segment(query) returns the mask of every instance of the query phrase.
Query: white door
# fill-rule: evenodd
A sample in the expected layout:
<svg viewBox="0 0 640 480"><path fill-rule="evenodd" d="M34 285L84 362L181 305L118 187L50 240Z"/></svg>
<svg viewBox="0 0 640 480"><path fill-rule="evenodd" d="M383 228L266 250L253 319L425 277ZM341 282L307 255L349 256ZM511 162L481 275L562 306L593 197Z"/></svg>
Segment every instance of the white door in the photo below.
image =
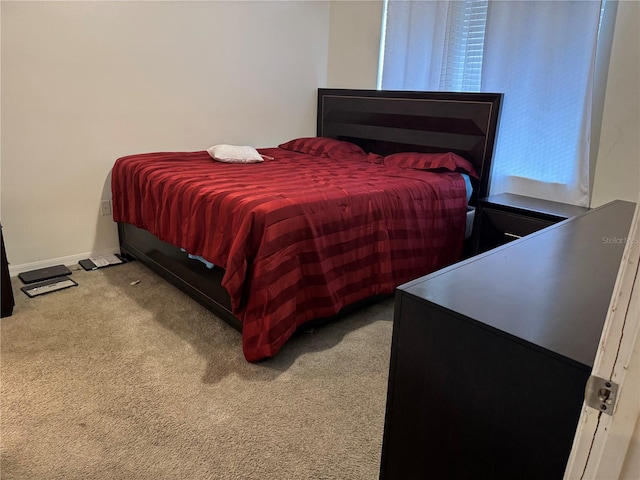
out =
<svg viewBox="0 0 640 480"><path fill-rule="evenodd" d="M611 415L584 405L565 474L565 480L640 480L640 287L639 264L640 255L639 198L628 237L619 240L626 242L624 253L594 364L592 375L618 384L617 398L609 409Z"/></svg>

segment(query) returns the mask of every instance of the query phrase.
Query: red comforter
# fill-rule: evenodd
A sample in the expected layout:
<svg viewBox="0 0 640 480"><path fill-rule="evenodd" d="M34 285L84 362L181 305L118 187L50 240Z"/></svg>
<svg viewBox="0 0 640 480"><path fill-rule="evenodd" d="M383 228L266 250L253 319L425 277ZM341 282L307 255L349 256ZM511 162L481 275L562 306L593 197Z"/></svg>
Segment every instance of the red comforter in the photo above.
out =
<svg viewBox="0 0 640 480"><path fill-rule="evenodd" d="M361 157L338 161L275 148L259 150L275 159L253 164L229 164L213 161L207 152L153 153L129 156L117 159L112 172L113 213L115 221L128 223L147 230L162 240L208 260L225 269L222 285L230 295L233 314L242 321L243 352L247 361L257 361L274 355L301 324L312 319L336 314L342 307L370 296L393 293L396 286L454 262L461 256L465 227L466 198L464 180L457 173L439 173L390 167L366 161Z"/></svg>

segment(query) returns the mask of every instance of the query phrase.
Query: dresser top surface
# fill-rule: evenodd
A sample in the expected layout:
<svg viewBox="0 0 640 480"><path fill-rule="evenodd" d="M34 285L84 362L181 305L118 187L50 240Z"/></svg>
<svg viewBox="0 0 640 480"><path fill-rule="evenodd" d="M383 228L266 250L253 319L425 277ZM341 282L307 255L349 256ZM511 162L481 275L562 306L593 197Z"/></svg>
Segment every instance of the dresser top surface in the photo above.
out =
<svg viewBox="0 0 640 480"><path fill-rule="evenodd" d="M616 201L454 265L400 286L398 290L465 316L470 319L566 357L585 365L592 367L635 208L632 202Z"/></svg>

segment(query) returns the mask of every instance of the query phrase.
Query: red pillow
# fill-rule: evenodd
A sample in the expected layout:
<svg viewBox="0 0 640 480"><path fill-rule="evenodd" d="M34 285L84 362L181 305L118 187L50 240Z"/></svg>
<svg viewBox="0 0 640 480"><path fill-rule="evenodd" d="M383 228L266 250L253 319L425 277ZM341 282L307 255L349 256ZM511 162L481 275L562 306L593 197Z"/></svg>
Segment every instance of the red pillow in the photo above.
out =
<svg viewBox="0 0 640 480"><path fill-rule="evenodd" d="M371 163L379 164L383 164L384 162L384 156L371 152L370 151L367 155L367 160Z"/></svg>
<svg viewBox="0 0 640 480"><path fill-rule="evenodd" d="M367 155L360 147L352 143L331 138L325 137L308 137L295 139L277 146L284 149L338 160L350 156L356 155L366 157Z"/></svg>
<svg viewBox="0 0 640 480"><path fill-rule="evenodd" d="M385 156L383 162L385 165L411 169L428 170L445 169L454 172L464 172L475 178L478 178L472 164L462 157L451 152L441 153L403 152Z"/></svg>

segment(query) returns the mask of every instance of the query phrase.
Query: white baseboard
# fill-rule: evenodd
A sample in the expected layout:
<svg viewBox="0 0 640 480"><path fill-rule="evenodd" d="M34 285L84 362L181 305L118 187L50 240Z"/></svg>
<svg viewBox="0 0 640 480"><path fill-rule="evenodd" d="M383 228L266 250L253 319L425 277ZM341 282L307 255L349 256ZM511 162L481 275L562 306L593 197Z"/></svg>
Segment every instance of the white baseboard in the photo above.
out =
<svg viewBox="0 0 640 480"><path fill-rule="evenodd" d="M40 269L62 264L66 266L77 265L79 261L87 258L110 254L116 253L120 253L119 248L114 248L108 249L101 251L91 252L46 260L23 264L15 265L9 264L9 270L10 276L14 277L24 272Z"/></svg>

